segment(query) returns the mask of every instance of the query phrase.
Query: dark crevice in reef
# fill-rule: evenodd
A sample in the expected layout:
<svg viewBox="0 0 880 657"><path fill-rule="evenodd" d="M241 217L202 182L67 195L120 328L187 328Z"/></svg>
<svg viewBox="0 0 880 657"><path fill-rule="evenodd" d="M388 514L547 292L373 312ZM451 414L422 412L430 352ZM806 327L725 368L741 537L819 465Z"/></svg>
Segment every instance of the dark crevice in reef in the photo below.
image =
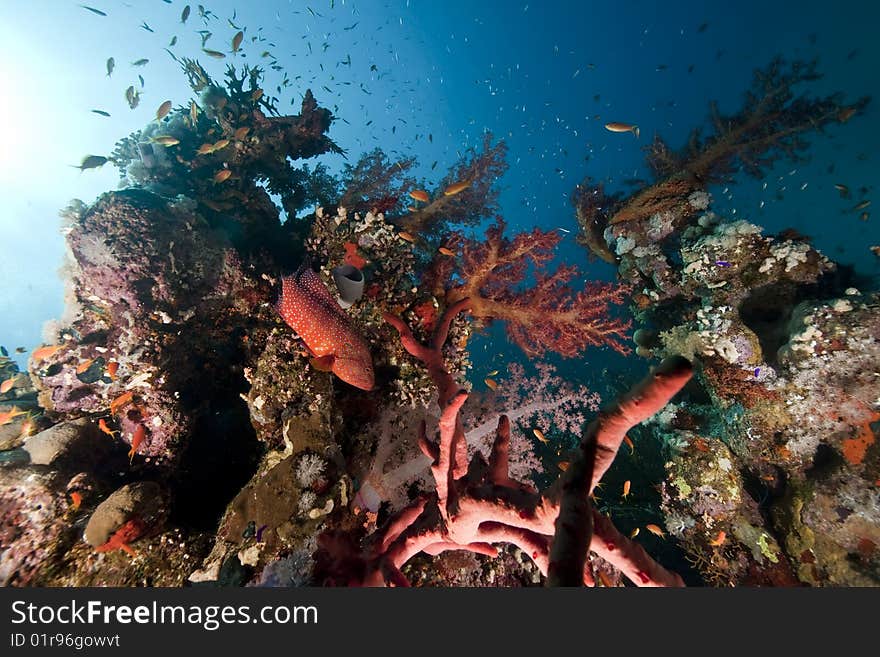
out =
<svg viewBox="0 0 880 657"><path fill-rule="evenodd" d="M739 314L743 321L757 336L764 356L771 365L776 363L777 352L789 339L788 326L797 297L796 288L792 286L785 287L775 284L754 289L739 307Z"/></svg>
<svg viewBox="0 0 880 657"><path fill-rule="evenodd" d="M225 507L255 473L263 448L251 425L247 407L236 394L213 399L210 412L204 413L194 425L192 435L170 485L176 503L170 519L177 525L205 531L214 531Z"/></svg>

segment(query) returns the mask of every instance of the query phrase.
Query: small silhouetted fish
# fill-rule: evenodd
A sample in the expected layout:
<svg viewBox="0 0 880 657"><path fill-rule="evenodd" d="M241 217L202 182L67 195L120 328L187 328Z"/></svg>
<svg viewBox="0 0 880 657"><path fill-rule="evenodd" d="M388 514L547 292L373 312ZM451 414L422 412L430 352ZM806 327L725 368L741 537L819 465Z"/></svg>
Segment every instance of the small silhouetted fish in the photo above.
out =
<svg viewBox="0 0 880 657"><path fill-rule="evenodd" d="M709 24L708 22L704 22L698 27L697 32L700 33L704 32L708 28Z"/></svg>
<svg viewBox="0 0 880 657"><path fill-rule="evenodd" d="M152 33L154 30L145 22L143 22L141 26L144 29Z"/></svg>
<svg viewBox="0 0 880 657"><path fill-rule="evenodd" d="M112 116L107 112L102 110L94 109L93 108L92 112L98 114L102 116L108 117Z"/></svg>
<svg viewBox="0 0 880 657"><path fill-rule="evenodd" d="M82 5L78 5L81 7L97 15L102 16L106 16L108 15L104 12L100 10L88 6Z"/></svg>
<svg viewBox="0 0 880 657"><path fill-rule="evenodd" d="M232 40L232 52L234 53L238 51L244 36L242 31L238 31L235 35Z"/></svg>
<svg viewBox="0 0 880 657"><path fill-rule="evenodd" d="M82 171L88 169L97 168L103 166L108 161L108 157L93 155L87 155L82 161L81 165L70 165L78 168Z"/></svg>
<svg viewBox="0 0 880 657"><path fill-rule="evenodd" d="M847 58L846 56L847 61L850 61L860 54L860 48L856 48L854 49L848 53Z"/></svg>
<svg viewBox="0 0 880 657"><path fill-rule="evenodd" d="M190 10L191 10L189 5L186 5L183 10L181 16L181 23L185 23L188 18L190 14Z"/></svg>
<svg viewBox="0 0 880 657"><path fill-rule="evenodd" d="M107 75L107 77L111 76L115 66L115 61L113 57L109 57L106 63Z"/></svg>
<svg viewBox="0 0 880 657"><path fill-rule="evenodd" d="M169 44L169 47L173 47L177 42L177 37L175 34Z"/></svg>
<svg viewBox="0 0 880 657"><path fill-rule="evenodd" d="M213 50L205 49L203 49L203 53L204 52L208 55L215 58L225 58L225 54L221 52Z"/></svg>
<svg viewBox="0 0 880 657"><path fill-rule="evenodd" d="M179 139L171 135L159 135L151 138L153 142L160 144L166 147L169 147L177 145L180 143Z"/></svg>
<svg viewBox="0 0 880 657"><path fill-rule="evenodd" d="M139 102L140 97L133 85L127 88L125 93L125 97L129 105L130 109L135 109Z"/></svg>
<svg viewBox="0 0 880 657"><path fill-rule="evenodd" d="M142 66L146 65L149 61L149 59L145 58L143 58L132 62L132 66Z"/></svg>

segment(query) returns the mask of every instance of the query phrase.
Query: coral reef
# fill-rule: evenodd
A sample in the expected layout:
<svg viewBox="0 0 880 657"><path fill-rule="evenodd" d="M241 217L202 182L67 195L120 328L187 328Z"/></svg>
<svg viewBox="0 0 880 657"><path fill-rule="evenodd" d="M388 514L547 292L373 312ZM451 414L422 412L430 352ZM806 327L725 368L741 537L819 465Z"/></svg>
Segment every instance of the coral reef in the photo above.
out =
<svg viewBox="0 0 880 657"><path fill-rule="evenodd" d="M685 429L670 429L687 448L669 464L671 480L686 482L688 491L664 494L668 530L686 523L680 539L712 581L734 583L794 582L793 571L803 583L858 585L876 581L880 574L872 556L863 556L869 542L875 545L880 527L874 495L878 469L874 424L880 419L880 384L874 374L880 354L880 317L877 299L850 287L833 296L839 285L836 266L804 242L764 238L757 227L742 221L718 224L713 221L682 235L679 288L692 302L683 305L679 296L675 314L662 302L639 313L653 335L641 353L657 357L680 352L698 361L697 377L707 398L695 395L685 407L701 437L695 438ZM732 507L723 514L706 508L707 495L719 502L728 497ZM722 550L706 542L721 530L728 537ZM772 547L777 561L762 559L757 540L762 539L765 553ZM721 484L727 470L737 473L738 483ZM723 450L725 469L711 455ZM822 541L803 538L820 534Z"/></svg>
<svg viewBox="0 0 880 657"><path fill-rule="evenodd" d="M21 374L4 352L0 360L0 583L13 585L278 586L349 584L532 586L541 584L682 585L682 576L715 585L874 584L880 581L877 423L880 419L880 305L876 296L860 291L841 268L795 234L767 237L757 225L714 216L707 185L743 171L759 176L775 159L801 157L809 130L848 120L867 103L795 95L792 87L815 77L812 65L776 63L758 75L741 112L728 118L713 110L713 137L694 134L685 152L675 154L657 137L648 156L658 181L628 198L585 183L574 195L584 245L619 269L620 284L589 282L575 289L575 266L550 267L561 236L538 229L509 236L497 210L507 146L487 135L434 185L414 178L415 160L372 150L336 176L310 158L343 151L327 136L334 116L306 89L298 115L282 116L257 67L228 67L223 84L213 81L197 61L181 59L195 97L119 142L108 160L121 170L122 186L91 203L73 202L63 213L69 259L65 267L67 308ZM571 358L594 346L629 354L627 298L634 304L636 355L664 361L639 385L600 373L616 401L587 423L600 404L597 392L567 381L549 364L536 362L534 372L516 364L477 392L461 388L473 370L468 343L475 332L498 320L529 359L552 353ZM484 239L462 232L490 219ZM654 535L638 539L638 521Z"/></svg>
<svg viewBox="0 0 880 657"><path fill-rule="evenodd" d="M801 159L810 131L845 122L864 111L868 98L844 106L841 94L820 98L794 94L794 86L817 78L814 64L775 62L757 75L739 113L725 118L712 106L713 135L705 140L695 130L685 150L674 154L658 136L647 151L657 182L631 195L607 195L601 185L583 184L573 194L584 245L601 258L616 265L622 281L631 286L637 329L634 334L637 355L652 359L681 354L695 361L695 380L681 403L668 409L650 427L664 447L666 481L660 490L666 528L706 583L717 585L758 584L862 585L880 582L875 547L880 526L875 495L878 468L874 423L880 418L880 386L875 375L879 334L877 298L853 287L851 272L835 264L794 231L769 238L757 224L721 219L712 212L708 184L730 180L738 170L760 178L778 158Z"/></svg>
<svg viewBox="0 0 880 657"><path fill-rule="evenodd" d="M70 229L67 237L72 257L78 312L69 327L61 329L67 339L59 342L63 346L30 370L40 393L40 404L58 417L103 416L129 444L138 426L146 426L146 438L136 449L137 456L172 461L178 459L201 415L212 413L209 400L227 399L247 350L240 338L255 331L253 305L268 296L266 287L246 273L232 246L193 212L193 203L181 199L170 201L144 190L126 190L103 195Z"/></svg>
<svg viewBox="0 0 880 657"><path fill-rule="evenodd" d="M407 351L424 364L438 390L438 402L441 409L438 443L427 440L424 422L419 431L419 446L430 460L435 489L395 514L383 529L373 534L364 555L359 554L352 537L329 531L319 536L318 579L346 584L379 584L410 585L400 569L411 557L422 551L435 555L450 550L464 550L496 557L495 542L512 543L529 555L542 572L567 584L573 583L566 574L576 561L577 582L593 583L591 569L585 566L590 549L611 562L638 585L681 585L681 579L652 560L642 548L619 534L609 520L591 508L587 497L615 457L626 430L659 410L691 378L690 364L682 359L669 361L639 387L596 420L585 434L583 454L576 458L561 484L539 495L533 486L511 479L509 471L510 427L508 417L501 415L488 462L478 453L468 464L465 437L460 412L467 396L444 367L441 349L454 316L469 306L467 298L450 306L441 317L429 344L420 344L401 318L386 314L386 320L396 328ZM584 517L573 520L580 510Z"/></svg>

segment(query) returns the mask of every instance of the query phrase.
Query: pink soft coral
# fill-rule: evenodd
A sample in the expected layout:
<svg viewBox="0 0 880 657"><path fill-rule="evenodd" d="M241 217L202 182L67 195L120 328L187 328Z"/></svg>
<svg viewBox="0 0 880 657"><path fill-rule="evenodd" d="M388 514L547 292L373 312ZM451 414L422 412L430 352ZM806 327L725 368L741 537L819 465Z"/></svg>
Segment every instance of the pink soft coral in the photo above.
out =
<svg viewBox="0 0 880 657"><path fill-rule="evenodd" d="M461 255L460 276L463 282L446 291L446 300L450 305L469 297L471 316L486 321L497 319L506 321L507 335L531 357L539 357L551 350L569 358L575 356L589 346L608 346L624 355L630 351L625 341L630 322L610 317L609 305L623 303L626 288L609 283L588 282L583 290L575 292L569 282L579 273L575 266L561 266L551 273L545 270L561 237L555 232L546 232L536 228L528 233L519 233L511 240L502 236L506 224L500 218L487 230L485 241L468 240L459 234L453 238L454 247ZM529 262L534 266L535 285L524 288Z"/></svg>

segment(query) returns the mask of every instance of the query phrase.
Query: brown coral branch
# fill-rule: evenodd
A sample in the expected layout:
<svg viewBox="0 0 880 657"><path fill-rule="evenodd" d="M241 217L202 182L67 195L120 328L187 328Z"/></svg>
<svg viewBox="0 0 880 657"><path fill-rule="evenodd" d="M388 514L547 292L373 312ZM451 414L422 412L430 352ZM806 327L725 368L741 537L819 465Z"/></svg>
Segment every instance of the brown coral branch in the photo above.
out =
<svg viewBox="0 0 880 657"><path fill-rule="evenodd" d="M492 145L492 134L486 134L480 151L468 151L441 182L431 201L425 206L397 220L398 224L407 231L416 234L434 231L441 225L472 225L485 218L491 217L497 212L499 191L493 185L508 170L505 160L507 148L502 140ZM455 194L447 195L443 192L452 185L465 182L469 183L465 189Z"/></svg>
<svg viewBox="0 0 880 657"><path fill-rule="evenodd" d="M758 177L781 156L795 158L808 145L801 136L812 130L822 131L825 126L847 120L853 115L862 112L870 99L864 97L851 106L842 105L840 94L817 98L795 96L793 88L800 83L817 79L816 63L796 61L788 64L779 56L764 70L756 70L753 82L739 111L730 117L722 115L715 101L710 103L710 121L715 131L709 139L701 140L699 128L692 133L686 149L680 154L674 154L658 136L647 149L648 164L661 179L629 200L610 217L609 224L642 219L664 210L681 210L688 195L712 183L726 180L736 169L737 162L749 174Z"/></svg>

